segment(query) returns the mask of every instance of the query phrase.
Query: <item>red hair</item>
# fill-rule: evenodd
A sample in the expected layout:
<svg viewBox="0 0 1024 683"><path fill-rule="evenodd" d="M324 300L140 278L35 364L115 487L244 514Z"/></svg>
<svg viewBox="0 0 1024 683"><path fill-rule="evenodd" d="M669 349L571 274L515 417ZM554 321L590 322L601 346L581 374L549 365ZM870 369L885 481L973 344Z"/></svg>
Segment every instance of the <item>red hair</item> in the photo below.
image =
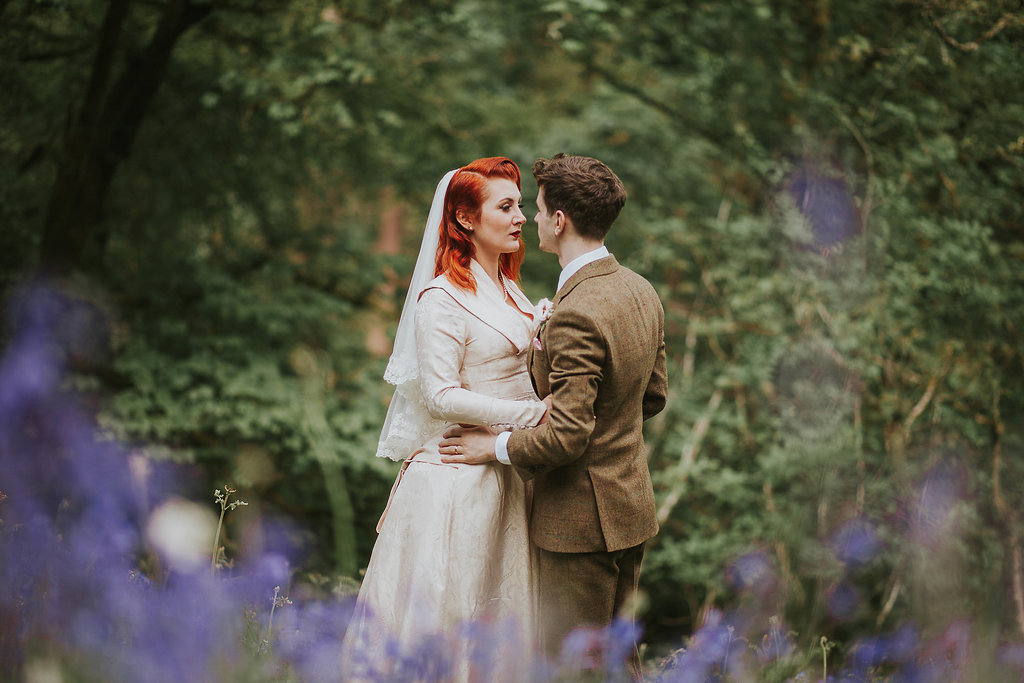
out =
<svg viewBox="0 0 1024 683"><path fill-rule="evenodd" d="M491 179L511 179L521 191L521 179L519 167L510 159L503 157L491 157L476 160L459 169L450 181L445 197L435 264L435 277L445 272L454 285L476 293L476 280L470 271L470 261L476 252L468 232L457 222L456 215L459 210L478 219L483 205L487 181ZM507 280L518 281L520 268L525 252L525 246L520 237L520 248L517 252L502 254L499 258L499 271Z"/></svg>

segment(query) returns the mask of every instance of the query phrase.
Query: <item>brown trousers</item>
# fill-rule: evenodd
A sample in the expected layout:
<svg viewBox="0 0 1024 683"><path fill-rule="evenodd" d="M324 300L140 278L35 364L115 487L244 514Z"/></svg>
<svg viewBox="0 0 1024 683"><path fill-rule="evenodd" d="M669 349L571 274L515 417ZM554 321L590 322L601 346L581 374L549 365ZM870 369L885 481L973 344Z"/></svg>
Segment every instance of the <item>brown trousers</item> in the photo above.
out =
<svg viewBox="0 0 1024 683"><path fill-rule="evenodd" d="M616 617L635 619L631 611L633 597L636 593L644 550L644 542L634 547L612 552L560 553L538 549L538 582L543 644L549 657L557 659L564 639L574 629L580 627L605 627ZM639 655L635 643L630 667L636 679L640 675Z"/></svg>

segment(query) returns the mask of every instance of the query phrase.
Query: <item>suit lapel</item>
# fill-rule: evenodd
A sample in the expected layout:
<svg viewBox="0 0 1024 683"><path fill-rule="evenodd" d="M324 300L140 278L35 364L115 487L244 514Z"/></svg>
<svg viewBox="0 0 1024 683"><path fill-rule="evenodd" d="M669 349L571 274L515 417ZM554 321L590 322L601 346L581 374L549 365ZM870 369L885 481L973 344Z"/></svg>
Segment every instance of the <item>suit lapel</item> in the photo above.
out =
<svg viewBox="0 0 1024 683"><path fill-rule="evenodd" d="M614 256L610 255L588 264L572 275L557 292L552 302L552 315L556 314L559 303L578 285L589 278L611 274L619 268ZM543 396L550 393L549 375L551 359L543 348L544 329L538 329L535 337L541 340L542 346L539 359L535 348L532 342L527 355L527 366L534 389L538 396Z"/></svg>
<svg viewBox="0 0 1024 683"><path fill-rule="evenodd" d="M604 276L614 273L619 267L613 255L609 255L585 266L571 276L556 293L552 303L552 315L557 315L558 306L579 284L590 278ZM532 346L528 354L528 366L535 391L539 397L550 392L549 379L547 375L550 370L551 359L545 350L541 350L542 357L538 359ZM538 339L543 335L544 330L539 330L537 334Z"/></svg>
<svg viewBox="0 0 1024 683"><path fill-rule="evenodd" d="M558 292L553 300L553 306L557 307L558 303L562 301L575 287L584 281L589 278L611 274L618 269L619 265L613 255L609 255L583 267L569 278Z"/></svg>
<svg viewBox="0 0 1024 683"><path fill-rule="evenodd" d="M539 388L537 380L534 373L534 368L535 348L531 340L530 348L528 348L526 365L531 382L532 387L535 393L539 395Z"/></svg>

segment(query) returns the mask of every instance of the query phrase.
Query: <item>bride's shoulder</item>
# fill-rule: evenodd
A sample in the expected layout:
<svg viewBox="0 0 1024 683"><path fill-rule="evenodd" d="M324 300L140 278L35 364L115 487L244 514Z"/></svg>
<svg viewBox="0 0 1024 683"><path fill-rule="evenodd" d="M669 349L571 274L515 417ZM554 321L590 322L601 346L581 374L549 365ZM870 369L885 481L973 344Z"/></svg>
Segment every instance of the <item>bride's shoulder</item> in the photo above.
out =
<svg viewBox="0 0 1024 683"><path fill-rule="evenodd" d="M415 315L417 327L421 332L428 328L439 325L450 327L465 315L465 306L459 301L459 294L450 282L442 277L430 282L420 293Z"/></svg>
<svg viewBox="0 0 1024 683"><path fill-rule="evenodd" d="M419 294L419 306L433 309L438 308L449 308L456 306L462 293L443 273L428 283Z"/></svg>
<svg viewBox="0 0 1024 683"><path fill-rule="evenodd" d="M445 274L440 274L428 283L422 290L419 295L420 302L426 297L435 298L439 296L443 296L442 293L446 293L450 296L455 296L456 289L453 283L449 280Z"/></svg>

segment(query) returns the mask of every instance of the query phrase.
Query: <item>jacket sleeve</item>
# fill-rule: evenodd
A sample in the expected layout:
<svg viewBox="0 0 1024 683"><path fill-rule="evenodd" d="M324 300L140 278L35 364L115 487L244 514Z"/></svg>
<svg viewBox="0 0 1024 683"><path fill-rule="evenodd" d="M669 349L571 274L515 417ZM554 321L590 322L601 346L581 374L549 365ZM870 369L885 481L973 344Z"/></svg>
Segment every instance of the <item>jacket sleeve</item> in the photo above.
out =
<svg viewBox="0 0 1024 683"><path fill-rule="evenodd" d="M549 375L552 395L552 408L547 422L535 428L514 432L507 443L510 460L524 478L530 478L574 461L583 455L589 444L596 425L594 407L602 380L608 350L603 336L594 322L578 312L557 310L549 319L544 334L544 340L551 363Z"/></svg>
<svg viewBox="0 0 1024 683"><path fill-rule="evenodd" d="M666 357L662 316L662 321L659 325L659 345L652 373L643 397L642 409L644 421L661 412L665 408L667 397L667 378Z"/></svg>
<svg viewBox="0 0 1024 683"><path fill-rule="evenodd" d="M432 417L454 423L484 425L498 429L533 426L539 423L547 409L543 402L500 399L462 388L460 371L465 357L467 337L467 312L449 295L441 289L428 289L422 296L416 310L417 357L422 393L427 409Z"/></svg>

